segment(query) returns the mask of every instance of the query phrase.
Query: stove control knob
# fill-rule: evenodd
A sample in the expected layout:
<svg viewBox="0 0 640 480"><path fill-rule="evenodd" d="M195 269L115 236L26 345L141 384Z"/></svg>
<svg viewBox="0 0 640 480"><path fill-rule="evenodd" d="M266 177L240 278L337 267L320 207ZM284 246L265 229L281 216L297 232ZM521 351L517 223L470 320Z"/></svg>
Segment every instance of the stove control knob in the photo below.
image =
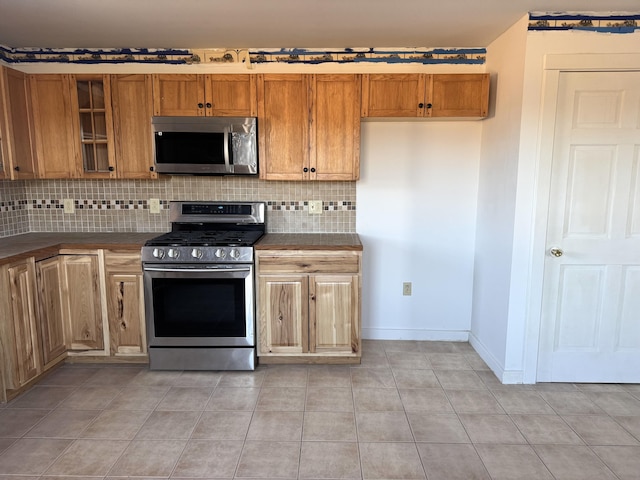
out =
<svg viewBox="0 0 640 480"><path fill-rule="evenodd" d="M230 255L233 259L237 259L240 257L240 253L239 250L235 249L233 249L230 251Z"/></svg>
<svg viewBox="0 0 640 480"><path fill-rule="evenodd" d="M193 258L200 259L202 258L203 254L202 250L198 248L194 248L191 252L191 255Z"/></svg>
<svg viewBox="0 0 640 480"><path fill-rule="evenodd" d="M160 259L164 258L165 253L163 249L155 248L154 248L152 252L153 257Z"/></svg>
<svg viewBox="0 0 640 480"><path fill-rule="evenodd" d="M168 256L173 259L177 259L179 257L180 253L180 251L176 249L171 248L168 252Z"/></svg>
<svg viewBox="0 0 640 480"><path fill-rule="evenodd" d="M218 258L224 258L226 255L226 251L223 249L219 248L215 251L214 255Z"/></svg>

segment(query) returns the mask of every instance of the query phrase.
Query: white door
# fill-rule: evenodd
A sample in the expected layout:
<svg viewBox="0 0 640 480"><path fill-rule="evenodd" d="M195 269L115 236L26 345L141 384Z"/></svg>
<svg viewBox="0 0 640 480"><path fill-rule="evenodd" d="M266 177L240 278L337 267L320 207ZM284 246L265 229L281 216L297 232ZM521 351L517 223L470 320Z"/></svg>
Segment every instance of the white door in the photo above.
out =
<svg viewBox="0 0 640 480"><path fill-rule="evenodd" d="M640 382L640 72L560 72L554 141L544 276L538 381L575 382Z"/></svg>

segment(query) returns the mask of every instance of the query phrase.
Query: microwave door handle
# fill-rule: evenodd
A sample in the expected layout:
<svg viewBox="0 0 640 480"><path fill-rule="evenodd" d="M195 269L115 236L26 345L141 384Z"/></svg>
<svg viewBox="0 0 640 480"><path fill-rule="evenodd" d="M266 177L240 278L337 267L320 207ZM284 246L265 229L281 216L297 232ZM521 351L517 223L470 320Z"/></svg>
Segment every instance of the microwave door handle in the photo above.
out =
<svg viewBox="0 0 640 480"><path fill-rule="evenodd" d="M230 132L229 127L224 127L224 138L223 149L225 164L225 171L228 173L232 173L231 171L229 153L229 140Z"/></svg>

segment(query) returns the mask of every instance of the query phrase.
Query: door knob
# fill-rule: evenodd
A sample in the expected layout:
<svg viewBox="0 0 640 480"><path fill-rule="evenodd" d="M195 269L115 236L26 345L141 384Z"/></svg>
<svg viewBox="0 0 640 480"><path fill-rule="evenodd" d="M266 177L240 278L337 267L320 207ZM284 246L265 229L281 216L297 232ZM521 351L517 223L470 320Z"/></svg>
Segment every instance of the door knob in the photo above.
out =
<svg viewBox="0 0 640 480"><path fill-rule="evenodd" d="M564 253L562 249L555 247L553 248L551 248L549 253L553 256L557 257L561 257L563 254Z"/></svg>

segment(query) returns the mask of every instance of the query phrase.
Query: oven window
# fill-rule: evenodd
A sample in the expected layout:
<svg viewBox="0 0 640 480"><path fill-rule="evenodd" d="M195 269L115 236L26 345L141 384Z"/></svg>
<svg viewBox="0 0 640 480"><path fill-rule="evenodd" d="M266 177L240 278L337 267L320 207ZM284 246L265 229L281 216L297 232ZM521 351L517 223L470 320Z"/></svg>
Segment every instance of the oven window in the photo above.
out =
<svg viewBox="0 0 640 480"><path fill-rule="evenodd" d="M245 279L213 279L209 278L199 279L153 278L153 300L155 337L244 337L246 334Z"/></svg>

